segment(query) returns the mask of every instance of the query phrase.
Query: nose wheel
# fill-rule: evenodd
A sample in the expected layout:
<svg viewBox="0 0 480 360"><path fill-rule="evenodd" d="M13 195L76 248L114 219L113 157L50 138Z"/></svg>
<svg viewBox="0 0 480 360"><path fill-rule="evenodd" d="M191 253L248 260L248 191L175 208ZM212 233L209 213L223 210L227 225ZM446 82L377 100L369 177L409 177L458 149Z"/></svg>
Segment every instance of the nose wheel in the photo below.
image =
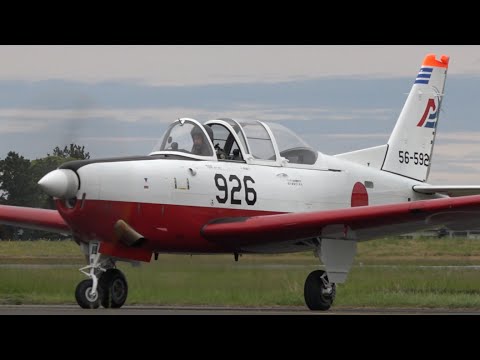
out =
<svg viewBox="0 0 480 360"><path fill-rule="evenodd" d="M95 309L99 307L101 301L102 295L102 290L97 288L97 292L93 292L93 282L90 278L82 281L77 285L75 293L75 297L77 302L79 306L85 309Z"/></svg>
<svg viewBox="0 0 480 360"><path fill-rule="evenodd" d="M322 270L317 270L310 273L307 278L305 282L304 289L304 294L305 302L307 306L310 310L319 310L324 311L328 310L331 306L334 300L336 293L336 285L329 282L326 272Z"/></svg>

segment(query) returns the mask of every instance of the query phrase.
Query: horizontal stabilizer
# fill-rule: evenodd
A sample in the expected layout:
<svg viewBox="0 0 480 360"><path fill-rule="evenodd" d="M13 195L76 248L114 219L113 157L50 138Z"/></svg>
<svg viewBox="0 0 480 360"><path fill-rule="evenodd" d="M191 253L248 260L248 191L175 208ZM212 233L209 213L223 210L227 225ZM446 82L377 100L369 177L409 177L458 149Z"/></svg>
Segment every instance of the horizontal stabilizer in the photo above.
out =
<svg viewBox="0 0 480 360"><path fill-rule="evenodd" d="M472 195L476 195L480 194L480 185L449 185L445 186L435 185L414 185L413 188L414 191L424 194L431 194L438 193L447 195L451 197L455 197Z"/></svg>

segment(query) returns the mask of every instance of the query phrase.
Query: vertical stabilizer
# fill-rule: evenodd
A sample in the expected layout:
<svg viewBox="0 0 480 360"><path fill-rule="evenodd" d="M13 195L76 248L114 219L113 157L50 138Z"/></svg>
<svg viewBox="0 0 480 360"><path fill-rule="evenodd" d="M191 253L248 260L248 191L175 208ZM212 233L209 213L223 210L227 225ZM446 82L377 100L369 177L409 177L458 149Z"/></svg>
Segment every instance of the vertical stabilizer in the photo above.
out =
<svg viewBox="0 0 480 360"><path fill-rule="evenodd" d="M441 104L444 94L444 89L449 61L449 57L443 54L439 61L434 54L428 54L425 58L388 142L388 148L382 170L422 181L427 181L432 159L432 155L438 122Z"/></svg>

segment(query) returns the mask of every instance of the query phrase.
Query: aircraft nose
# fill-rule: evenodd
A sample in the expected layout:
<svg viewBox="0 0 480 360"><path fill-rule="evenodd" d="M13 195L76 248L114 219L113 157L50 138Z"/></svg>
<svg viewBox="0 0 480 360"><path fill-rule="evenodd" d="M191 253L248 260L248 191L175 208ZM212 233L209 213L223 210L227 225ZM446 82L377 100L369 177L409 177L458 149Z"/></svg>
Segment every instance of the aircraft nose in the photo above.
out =
<svg viewBox="0 0 480 360"><path fill-rule="evenodd" d="M38 184L42 190L51 196L64 199L75 197L78 190L79 184L79 180L75 172L69 169L57 169L46 174L43 178L39 180Z"/></svg>

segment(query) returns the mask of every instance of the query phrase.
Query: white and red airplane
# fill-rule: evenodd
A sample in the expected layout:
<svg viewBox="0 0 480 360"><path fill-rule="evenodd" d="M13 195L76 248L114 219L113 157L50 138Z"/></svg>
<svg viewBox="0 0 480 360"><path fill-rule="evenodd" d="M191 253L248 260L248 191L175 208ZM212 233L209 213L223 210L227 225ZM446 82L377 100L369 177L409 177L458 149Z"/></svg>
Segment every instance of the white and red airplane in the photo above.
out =
<svg viewBox="0 0 480 360"><path fill-rule="evenodd" d="M78 284L75 294L78 303L82 308L121 307L126 301L128 290L126 278L116 267L116 260L147 261L161 253L232 253L236 258L242 253L275 253L313 251L325 265L326 271L316 270L308 275L304 288L305 303L311 310L328 310L336 295L336 284L345 282L356 253L357 242L430 228L447 227L467 227L478 222L480 209L480 186L434 186L427 184L449 59L430 54L425 57L405 104L387 144L330 157L313 149L294 133L279 124L222 118L201 123L193 119L182 118L171 124L156 148L148 156L75 161L67 162L41 179L38 183L46 193L56 198L57 210L0 206L0 223L71 234L88 258L88 265L80 270L89 278Z"/></svg>

